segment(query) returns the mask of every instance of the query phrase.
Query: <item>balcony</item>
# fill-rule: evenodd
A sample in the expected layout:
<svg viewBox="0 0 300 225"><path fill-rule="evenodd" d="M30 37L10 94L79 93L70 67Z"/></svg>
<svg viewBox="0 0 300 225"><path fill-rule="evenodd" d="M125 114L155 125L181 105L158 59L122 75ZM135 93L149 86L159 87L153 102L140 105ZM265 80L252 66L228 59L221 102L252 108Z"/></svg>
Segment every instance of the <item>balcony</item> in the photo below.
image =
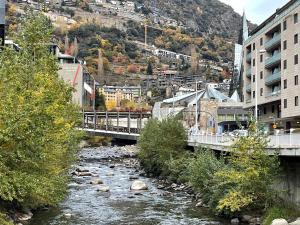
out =
<svg viewBox="0 0 300 225"><path fill-rule="evenodd" d="M267 85L271 85L273 84L281 81L281 73L280 71L276 73L270 75L265 78L265 84Z"/></svg>
<svg viewBox="0 0 300 225"><path fill-rule="evenodd" d="M247 85L246 86L246 92L251 92L251 84Z"/></svg>
<svg viewBox="0 0 300 225"><path fill-rule="evenodd" d="M281 43L281 34L278 34L271 39L265 43L265 49L268 51L272 50L279 46Z"/></svg>
<svg viewBox="0 0 300 225"><path fill-rule="evenodd" d="M251 103L251 99L247 99L246 102L246 104L250 104Z"/></svg>
<svg viewBox="0 0 300 225"><path fill-rule="evenodd" d="M276 53L278 54L275 54L271 57L266 59L265 63L265 67L267 68L271 68L275 66L276 66L281 63L281 53Z"/></svg>
<svg viewBox="0 0 300 225"><path fill-rule="evenodd" d="M246 62L251 63L251 60L252 56L251 52L247 54L246 57Z"/></svg>
<svg viewBox="0 0 300 225"><path fill-rule="evenodd" d="M246 77L247 77L251 79L251 69L250 67L247 71L246 69Z"/></svg>
<svg viewBox="0 0 300 225"><path fill-rule="evenodd" d="M265 97L268 98L275 97L279 97L281 94L281 90L277 90L279 91L269 92L271 93L266 93Z"/></svg>

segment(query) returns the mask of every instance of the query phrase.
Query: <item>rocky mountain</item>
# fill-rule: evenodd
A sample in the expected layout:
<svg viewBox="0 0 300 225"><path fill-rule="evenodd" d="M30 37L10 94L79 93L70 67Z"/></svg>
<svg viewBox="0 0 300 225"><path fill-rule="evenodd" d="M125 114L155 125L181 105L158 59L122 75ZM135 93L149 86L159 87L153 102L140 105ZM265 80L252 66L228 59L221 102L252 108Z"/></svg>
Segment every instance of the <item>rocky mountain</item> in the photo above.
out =
<svg viewBox="0 0 300 225"><path fill-rule="evenodd" d="M205 36L217 35L222 37L227 38L233 41L237 41L241 31L242 27L242 19L240 15L233 10L233 8L217 0L168 0L170 1L162 0L136 0L137 3L143 5L151 13L166 16L172 18L198 34ZM256 26L250 23L249 22L250 30Z"/></svg>

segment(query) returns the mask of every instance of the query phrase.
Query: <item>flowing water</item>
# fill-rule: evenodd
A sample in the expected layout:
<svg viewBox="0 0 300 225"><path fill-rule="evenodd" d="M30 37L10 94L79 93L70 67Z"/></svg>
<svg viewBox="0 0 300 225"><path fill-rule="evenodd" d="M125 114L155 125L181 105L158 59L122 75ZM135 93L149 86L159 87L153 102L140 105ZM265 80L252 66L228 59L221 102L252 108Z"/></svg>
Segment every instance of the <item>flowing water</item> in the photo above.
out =
<svg viewBox="0 0 300 225"><path fill-rule="evenodd" d="M169 191L158 189L159 185L157 180L140 176L140 172L134 167L135 160L130 157L132 154L119 147L105 147L100 148L91 148L83 149L80 154L80 159L76 167L88 169L94 176L81 177L73 176L69 186L68 195L65 201L60 204L58 208L36 212L29 225L154 225L158 224L165 225L195 225L218 224L226 224L226 222L213 217L208 211L204 209L196 208L191 196L183 192ZM133 181L129 178L137 177L148 185L149 190L141 192L134 192L129 189ZM97 185L90 184L90 181L96 177L100 178L104 184L110 186L110 192L97 192Z"/></svg>

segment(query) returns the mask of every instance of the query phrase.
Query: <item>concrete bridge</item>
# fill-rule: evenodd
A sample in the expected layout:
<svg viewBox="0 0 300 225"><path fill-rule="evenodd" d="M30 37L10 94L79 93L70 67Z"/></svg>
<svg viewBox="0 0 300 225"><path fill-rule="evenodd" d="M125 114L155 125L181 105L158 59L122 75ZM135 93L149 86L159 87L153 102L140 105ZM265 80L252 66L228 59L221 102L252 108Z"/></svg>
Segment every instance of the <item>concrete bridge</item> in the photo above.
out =
<svg viewBox="0 0 300 225"><path fill-rule="evenodd" d="M81 130L85 131L93 135L109 136L116 139L121 139L137 141L140 135L141 130L152 115L150 112L83 112L83 122ZM296 133L296 134L291 133L289 134L281 134L269 136L269 144L267 150L270 155L277 153L279 153L281 163L282 173L277 185L280 190L287 190L284 194L284 198L294 203L300 207L300 138L300 134ZM233 137L208 133L202 133L200 132L196 134L189 133L188 138L188 145L192 147L197 147L199 146L206 147L215 151L220 151L224 152L229 151L231 146L235 140Z"/></svg>

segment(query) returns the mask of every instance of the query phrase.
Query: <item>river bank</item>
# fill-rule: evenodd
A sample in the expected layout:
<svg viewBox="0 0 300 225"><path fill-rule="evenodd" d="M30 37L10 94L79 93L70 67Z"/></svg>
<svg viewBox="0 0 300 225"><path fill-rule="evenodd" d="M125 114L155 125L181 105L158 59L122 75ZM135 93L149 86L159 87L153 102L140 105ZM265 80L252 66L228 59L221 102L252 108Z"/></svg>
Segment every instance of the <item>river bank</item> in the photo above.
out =
<svg viewBox="0 0 300 225"><path fill-rule="evenodd" d="M60 204L58 208L52 208L45 211L35 212L33 217L29 225L90 225L103 224L107 225L122 224L142 225L159 224L189 224L193 225L208 224L228 224L227 222L211 214L207 208L197 208L192 193L189 193L189 188L173 184L168 185L164 182L153 178L144 177L144 173L140 168L136 155L137 149L133 146L126 146L124 147L110 147L84 148L79 154L80 161L72 168L72 179L69 185L69 189L68 196L64 202ZM143 181L147 186L147 190L141 191L137 191L129 190L135 180Z"/></svg>

